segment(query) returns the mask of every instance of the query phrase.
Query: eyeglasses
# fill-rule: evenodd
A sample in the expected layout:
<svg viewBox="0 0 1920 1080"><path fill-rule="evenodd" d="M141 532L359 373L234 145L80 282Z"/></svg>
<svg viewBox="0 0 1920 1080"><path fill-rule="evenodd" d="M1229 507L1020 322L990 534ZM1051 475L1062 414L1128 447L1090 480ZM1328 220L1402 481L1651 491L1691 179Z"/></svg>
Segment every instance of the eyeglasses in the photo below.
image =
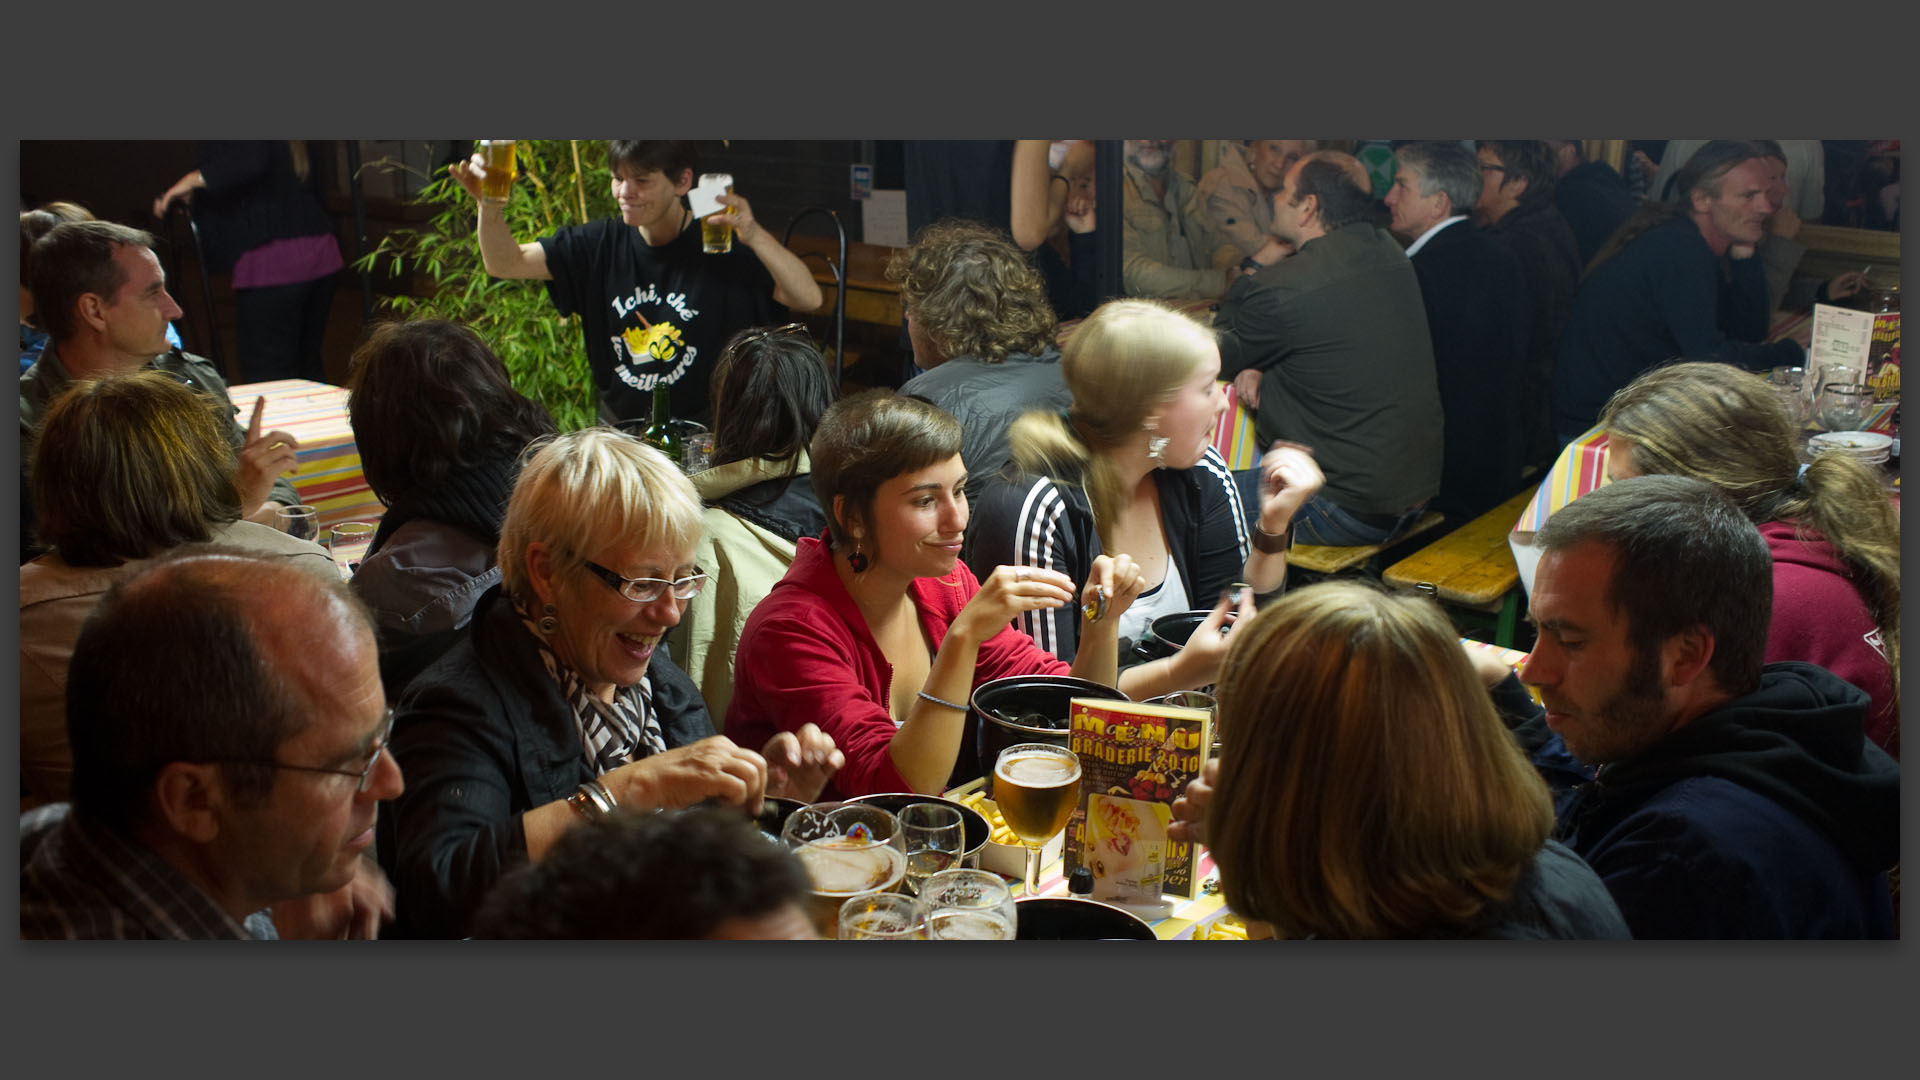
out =
<svg viewBox="0 0 1920 1080"><path fill-rule="evenodd" d="M354 778L357 782L356 792L364 793L370 786L372 772L381 755L389 751L390 738L394 722L394 712L390 706L384 713L381 727L364 763L357 768L334 768L288 764L273 760L247 759L210 759L208 763L244 764L290 770L338 775Z"/></svg>
<svg viewBox="0 0 1920 1080"><path fill-rule="evenodd" d="M706 575L696 568L691 575L671 580L647 577L627 578L591 561L583 560L583 566L625 597L635 603L653 603L670 590L675 599L686 600L697 596L706 583Z"/></svg>
<svg viewBox="0 0 1920 1080"><path fill-rule="evenodd" d="M775 328L750 330L741 340L742 346L768 338L807 334L808 326L802 322L794 322Z"/></svg>

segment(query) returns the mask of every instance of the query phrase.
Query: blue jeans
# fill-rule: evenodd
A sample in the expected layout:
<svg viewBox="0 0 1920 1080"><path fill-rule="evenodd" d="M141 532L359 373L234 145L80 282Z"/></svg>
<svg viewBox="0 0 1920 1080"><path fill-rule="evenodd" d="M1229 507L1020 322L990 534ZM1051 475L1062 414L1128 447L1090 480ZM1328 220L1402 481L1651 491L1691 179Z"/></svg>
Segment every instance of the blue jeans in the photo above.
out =
<svg viewBox="0 0 1920 1080"><path fill-rule="evenodd" d="M1424 504L1406 512L1384 527L1367 524L1317 493L1305 503L1293 518L1294 542L1299 544L1345 546L1359 546L1381 544L1396 535L1418 518L1425 508Z"/></svg>

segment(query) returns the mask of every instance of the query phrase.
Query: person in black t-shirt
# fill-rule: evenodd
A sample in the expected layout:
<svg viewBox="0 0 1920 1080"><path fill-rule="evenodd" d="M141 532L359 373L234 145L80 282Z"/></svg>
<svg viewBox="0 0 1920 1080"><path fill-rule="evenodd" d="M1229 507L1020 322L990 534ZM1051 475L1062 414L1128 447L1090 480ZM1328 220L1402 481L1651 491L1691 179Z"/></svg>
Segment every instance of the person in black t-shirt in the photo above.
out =
<svg viewBox="0 0 1920 1080"><path fill-rule="evenodd" d="M479 198L484 168L480 157L450 166L450 172L477 202L480 251L488 273L499 278L546 280L552 301L561 314L579 314L603 418L615 422L649 418L653 387L663 379L670 387L675 417L711 423L707 390L710 370L727 338L739 330L784 320L786 309L811 312L823 304L822 292L801 260L756 222L746 199L736 194L719 199L729 210L718 219L734 228L736 245L728 254L704 254L693 214L683 201L696 180L693 144L682 141L609 140L608 155L621 217L568 227L532 243L520 243L511 235L502 207Z"/></svg>

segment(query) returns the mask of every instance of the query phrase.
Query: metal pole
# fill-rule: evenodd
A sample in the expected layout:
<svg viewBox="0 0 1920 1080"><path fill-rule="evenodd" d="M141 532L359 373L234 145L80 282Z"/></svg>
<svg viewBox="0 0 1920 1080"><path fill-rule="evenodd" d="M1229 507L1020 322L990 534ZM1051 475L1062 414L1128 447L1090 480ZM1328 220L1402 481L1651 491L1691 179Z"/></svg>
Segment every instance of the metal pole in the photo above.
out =
<svg viewBox="0 0 1920 1080"><path fill-rule="evenodd" d="M1097 291L1101 302L1121 297L1124 293L1122 277L1122 218L1123 146L1120 140L1098 140L1096 144L1096 205L1100 208L1097 220L1099 224L1094 228Z"/></svg>
<svg viewBox="0 0 1920 1080"><path fill-rule="evenodd" d="M345 145L354 218L352 262L360 263L367 246L365 201L360 172L361 164L358 140L346 140ZM370 271L363 268L359 273L361 284L363 316L362 336L371 323L373 314L373 289Z"/></svg>

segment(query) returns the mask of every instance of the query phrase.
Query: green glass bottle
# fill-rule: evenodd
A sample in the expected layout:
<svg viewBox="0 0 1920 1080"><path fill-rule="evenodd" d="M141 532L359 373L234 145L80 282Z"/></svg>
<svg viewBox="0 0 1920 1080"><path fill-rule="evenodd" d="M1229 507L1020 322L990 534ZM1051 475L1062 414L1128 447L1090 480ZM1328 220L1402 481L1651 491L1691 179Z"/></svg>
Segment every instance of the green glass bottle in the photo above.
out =
<svg viewBox="0 0 1920 1080"><path fill-rule="evenodd" d="M683 451L683 440L671 415L670 388L665 382L657 382L653 391L651 420L642 437L644 441L665 453L676 466L681 466L684 460Z"/></svg>

